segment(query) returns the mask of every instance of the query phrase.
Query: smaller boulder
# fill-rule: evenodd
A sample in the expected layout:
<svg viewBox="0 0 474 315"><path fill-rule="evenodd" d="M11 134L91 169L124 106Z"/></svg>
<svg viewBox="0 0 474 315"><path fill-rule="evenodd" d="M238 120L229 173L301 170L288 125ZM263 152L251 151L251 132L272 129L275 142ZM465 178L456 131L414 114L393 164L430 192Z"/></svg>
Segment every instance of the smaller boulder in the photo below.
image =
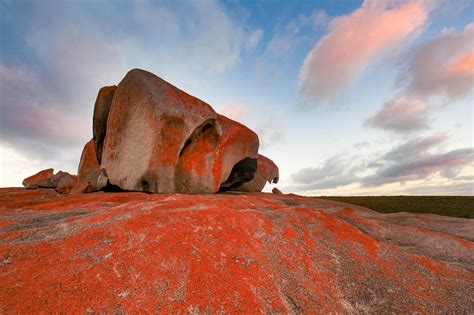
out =
<svg viewBox="0 0 474 315"><path fill-rule="evenodd" d="M94 141L92 138L84 147L81 157L78 169L78 177L79 181L86 184L90 184L95 190L97 186L98 175L99 177L100 167L96 155L94 145Z"/></svg>
<svg viewBox="0 0 474 315"><path fill-rule="evenodd" d="M50 168L41 171L36 174L31 176L24 179L22 183L24 187L28 189L41 188L54 188L55 186L56 185L52 182L52 178L54 175L54 169Z"/></svg>
<svg viewBox="0 0 474 315"><path fill-rule="evenodd" d="M275 187L272 189L272 193L278 195L282 195L283 193L276 187Z"/></svg>
<svg viewBox="0 0 474 315"><path fill-rule="evenodd" d="M69 193L78 182L78 180L77 176L69 174L68 172L59 171L59 172L52 177L51 180L54 185L56 191L60 193L65 194Z"/></svg>
<svg viewBox="0 0 474 315"><path fill-rule="evenodd" d="M236 190L250 192L259 192L263 189L267 182L270 183L277 183L279 178L279 172L278 167L273 161L266 157L258 153L257 162L257 171L254 177L251 181L244 183L236 188Z"/></svg>

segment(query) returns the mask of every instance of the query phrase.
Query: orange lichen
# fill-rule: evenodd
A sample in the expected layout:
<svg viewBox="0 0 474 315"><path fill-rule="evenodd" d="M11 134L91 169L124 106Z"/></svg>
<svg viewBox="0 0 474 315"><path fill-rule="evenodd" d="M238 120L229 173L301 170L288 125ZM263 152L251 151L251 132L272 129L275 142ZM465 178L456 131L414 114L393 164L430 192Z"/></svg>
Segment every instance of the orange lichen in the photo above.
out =
<svg viewBox="0 0 474 315"><path fill-rule="evenodd" d="M405 253L403 249L366 234L339 217L342 207L334 211L310 198L266 194L230 195L219 194L197 195L126 193L99 193L70 196L59 195L48 190L0 189L0 311L5 313L84 312L113 313L138 311L172 313L179 312L272 313L341 313L369 309L377 313L382 311L402 313L417 309L424 312L447 311L463 311L462 304L469 296L471 272L424 256ZM349 215L357 218L356 210ZM363 220L372 220L366 215Z"/></svg>

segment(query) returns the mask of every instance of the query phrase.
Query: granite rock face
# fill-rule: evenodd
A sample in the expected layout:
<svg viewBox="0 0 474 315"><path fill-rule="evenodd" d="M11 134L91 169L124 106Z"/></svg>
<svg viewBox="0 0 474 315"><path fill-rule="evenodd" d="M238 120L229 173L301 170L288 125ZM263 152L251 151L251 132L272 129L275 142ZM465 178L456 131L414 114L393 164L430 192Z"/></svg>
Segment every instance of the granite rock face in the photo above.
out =
<svg viewBox="0 0 474 315"><path fill-rule="evenodd" d="M231 190L258 192L262 190L266 182L273 183L278 177L278 169L272 161L258 154L259 140L257 134L242 124L219 114L208 104L190 95L151 73L140 69L133 69L127 73L118 86L106 86L100 89L94 106L93 127L93 139L84 146L78 169L78 178L81 185L72 190L75 194L97 190L112 191L137 191L153 193L213 193ZM26 187L47 187L30 184L33 178L25 179Z"/></svg>
<svg viewBox="0 0 474 315"><path fill-rule="evenodd" d="M55 184L51 181L51 179L54 175L54 169L50 168L51 169L46 169L39 172L31 176L24 179L22 183L25 188L33 189L36 188L54 188Z"/></svg>
<svg viewBox="0 0 474 315"><path fill-rule="evenodd" d="M258 138L251 130L240 124L222 116L218 116L211 106L177 88L156 76L143 70L135 69L130 71L120 83L115 91L107 120L107 125L101 163L110 184L125 190L158 193L208 193L217 192L221 183L227 180L235 163L246 158L256 158L258 147ZM239 133L239 138L234 137L234 133Z"/></svg>
<svg viewBox="0 0 474 315"><path fill-rule="evenodd" d="M0 189L0 313L133 313L139 311L150 313L285 313L430 313L469 314L474 308L474 256L474 220L445 217L428 214L382 214L357 206L307 197L258 193L248 194L211 194L203 195L124 193L96 193L76 195L62 195L48 189L10 189Z"/></svg>
<svg viewBox="0 0 474 315"><path fill-rule="evenodd" d="M97 160L100 164L101 161L103 145L106 133L107 121L113 96L117 87L115 86L105 86L100 89L98 93L94 107L93 120L93 133L94 147L96 155Z"/></svg>
<svg viewBox="0 0 474 315"><path fill-rule="evenodd" d="M60 171L54 175L51 179L51 181L54 185L56 191L64 194L68 194L78 182L78 177L67 172Z"/></svg>
<svg viewBox="0 0 474 315"><path fill-rule="evenodd" d="M259 154L257 158L257 169L256 173L254 177L251 181L246 182L237 187L237 190L241 191L254 192L259 192L263 189L267 182L271 184L272 183L278 183L279 177L279 170L276 164L271 160L263 155Z"/></svg>
<svg viewBox="0 0 474 315"><path fill-rule="evenodd" d="M97 159L96 154L93 138L84 146L78 168L78 179L80 182L88 184L96 188L97 186L97 182L100 170L100 166Z"/></svg>
<svg viewBox="0 0 474 315"><path fill-rule="evenodd" d="M54 188L57 192L65 194L69 193L72 189L78 182L78 179L76 175L72 175L67 172L60 171L54 174L54 169L50 168L39 172L36 174L24 179L23 182L23 186L28 189L41 188Z"/></svg>

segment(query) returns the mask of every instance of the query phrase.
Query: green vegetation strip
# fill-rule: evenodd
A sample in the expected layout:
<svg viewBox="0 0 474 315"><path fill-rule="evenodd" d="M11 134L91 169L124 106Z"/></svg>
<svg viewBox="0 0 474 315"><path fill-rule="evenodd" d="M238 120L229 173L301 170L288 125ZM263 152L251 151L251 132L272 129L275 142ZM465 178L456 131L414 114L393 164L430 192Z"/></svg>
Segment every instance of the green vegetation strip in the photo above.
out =
<svg viewBox="0 0 474 315"><path fill-rule="evenodd" d="M362 196L352 197L322 196L320 198L362 206L383 213L405 212L418 213L431 213L446 216L468 218L474 218L474 196Z"/></svg>

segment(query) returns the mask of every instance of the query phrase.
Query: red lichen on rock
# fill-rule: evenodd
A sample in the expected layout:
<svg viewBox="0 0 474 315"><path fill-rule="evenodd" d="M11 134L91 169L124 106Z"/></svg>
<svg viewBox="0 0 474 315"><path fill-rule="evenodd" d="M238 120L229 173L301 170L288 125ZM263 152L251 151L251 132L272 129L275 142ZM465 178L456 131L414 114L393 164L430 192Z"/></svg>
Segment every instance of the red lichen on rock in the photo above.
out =
<svg viewBox="0 0 474 315"><path fill-rule="evenodd" d="M94 145L94 141L92 138L84 147L79 164L78 169L78 179L80 182L92 185L93 187L97 187L97 180L99 175L100 167L97 159L95 150Z"/></svg>
<svg viewBox="0 0 474 315"><path fill-rule="evenodd" d="M51 169L46 169L39 172L31 176L24 179L22 183L25 188L47 188L51 188L55 187L55 185L51 180L51 179L54 175L54 169L50 168Z"/></svg>
<svg viewBox="0 0 474 315"><path fill-rule="evenodd" d="M97 193L77 195L60 195L51 190L0 189L0 313L122 313L127 312L208 313L391 313L426 312L467 313L473 309L473 257L466 246L452 246L452 239L436 238L436 246L412 245L404 236L430 238L409 224L399 224L400 218L342 204L291 195L255 194L239 194L185 195L173 194L153 195L141 193ZM472 245L473 221L462 219L449 222L455 236ZM442 217L426 215L432 231L440 231L447 227ZM470 230L471 236L462 234Z"/></svg>

